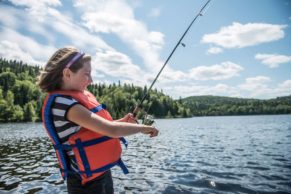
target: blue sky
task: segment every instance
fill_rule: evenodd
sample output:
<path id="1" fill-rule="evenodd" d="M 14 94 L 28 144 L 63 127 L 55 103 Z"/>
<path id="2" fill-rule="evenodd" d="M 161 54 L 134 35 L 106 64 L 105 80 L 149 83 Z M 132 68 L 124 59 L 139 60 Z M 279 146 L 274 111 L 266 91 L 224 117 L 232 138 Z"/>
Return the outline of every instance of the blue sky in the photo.
<path id="1" fill-rule="evenodd" d="M 0 56 L 10 59 L 17 59 L 32 64 L 44 65 L 50 56 L 59 48 L 70 45 L 76 47 L 92 56 L 92 75 L 95 83 L 113 83 L 119 80 L 123 83 L 132 83 L 140 86 L 149 85 L 191 21 L 207 0 L 157 0 L 97 0 L 93 1 L 85 0 L 1 0 L 0 5 Z M 154 87 L 175 98 L 197 95 L 214 95 L 238 97 L 267 99 L 291 94 L 291 0 L 212 0 L 202 16 L 194 24 L 183 41 L 186 47 L 180 45 Z"/>

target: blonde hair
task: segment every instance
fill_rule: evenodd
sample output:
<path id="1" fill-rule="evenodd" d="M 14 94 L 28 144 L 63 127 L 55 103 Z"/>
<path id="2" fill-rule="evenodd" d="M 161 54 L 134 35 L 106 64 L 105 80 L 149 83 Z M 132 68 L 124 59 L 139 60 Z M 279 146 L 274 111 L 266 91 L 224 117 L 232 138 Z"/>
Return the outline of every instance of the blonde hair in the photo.
<path id="1" fill-rule="evenodd" d="M 49 92 L 60 89 L 62 85 L 63 70 L 65 67 L 69 62 L 78 52 L 77 48 L 71 47 L 63 47 L 65 48 L 58 49 L 52 56 L 48 61 L 43 70 L 38 78 L 38 85 L 43 92 Z M 84 63 L 91 60 L 91 57 L 88 55 L 84 55 L 84 56 L 72 64 L 69 68 L 72 72 L 76 73 L 78 70 L 82 68 Z"/>

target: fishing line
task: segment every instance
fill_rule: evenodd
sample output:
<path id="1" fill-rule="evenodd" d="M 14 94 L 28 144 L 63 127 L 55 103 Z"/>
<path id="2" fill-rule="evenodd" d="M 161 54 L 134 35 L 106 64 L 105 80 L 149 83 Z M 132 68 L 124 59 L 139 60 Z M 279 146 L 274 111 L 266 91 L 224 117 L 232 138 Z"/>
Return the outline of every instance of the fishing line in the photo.
<path id="1" fill-rule="evenodd" d="M 194 18 L 188 27 L 179 40 L 170 54 L 166 60 L 162 67 L 153 81 L 149 88 L 146 92 L 141 100 L 136 106 L 133 112 L 135 118 L 144 101 L 149 94 L 149 92 L 152 88 L 155 83 L 163 70 L 174 53 L 179 45 L 181 44 L 184 48 L 185 46 L 185 44 L 181 42 L 191 27 L 192 25 L 196 20 L 199 16 L 203 16 L 202 12 L 210 2 L 212 0 L 208 0 L 203 6 L 198 13 Z"/>

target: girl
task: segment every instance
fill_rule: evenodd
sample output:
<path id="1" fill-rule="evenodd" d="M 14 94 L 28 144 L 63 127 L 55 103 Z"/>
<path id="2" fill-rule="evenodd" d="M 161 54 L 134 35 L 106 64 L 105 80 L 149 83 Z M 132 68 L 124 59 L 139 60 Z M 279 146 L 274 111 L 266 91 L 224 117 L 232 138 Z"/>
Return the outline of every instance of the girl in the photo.
<path id="1" fill-rule="evenodd" d="M 97 193 L 114 193 L 113 188 L 113 183 L 110 168 L 117 164 L 126 172 L 126 168 L 123 164 L 120 158 L 121 150 L 119 139 L 124 141 L 123 136 L 133 135 L 137 133 L 150 134 L 150 138 L 158 135 L 158 131 L 155 127 L 137 124 L 135 119 L 131 113 L 116 121 L 113 121 L 110 115 L 91 93 L 86 90 L 87 86 L 92 82 L 91 73 L 91 57 L 80 52 L 76 48 L 70 47 L 65 47 L 56 51 L 46 64 L 44 71 L 40 75 L 38 84 L 42 91 L 48 93 L 43 108 L 43 122 L 56 151 L 59 162 L 62 175 L 67 181 L 68 194 Z"/>

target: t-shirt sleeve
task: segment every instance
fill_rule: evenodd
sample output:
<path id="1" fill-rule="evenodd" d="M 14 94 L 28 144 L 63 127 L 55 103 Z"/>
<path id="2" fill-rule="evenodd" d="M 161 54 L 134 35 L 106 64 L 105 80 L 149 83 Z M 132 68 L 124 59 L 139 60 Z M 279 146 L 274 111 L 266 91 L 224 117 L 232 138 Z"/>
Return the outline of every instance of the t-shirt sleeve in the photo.
<path id="1" fill-rule="evenodd" d="M 70 108 L 77 104 L 81 104 L 78 101 L 73 98 L 69 96 L 58 96 L 60 97 L 56 97 L 55 102 L 53 106 L 52 112 L 54 117 L 54 120 L 66 121 L 70 121 L 67 118 L 67 114 Z"/>

